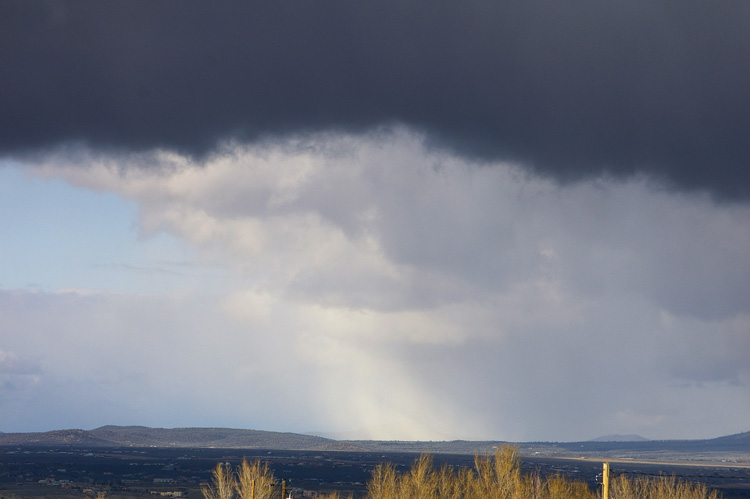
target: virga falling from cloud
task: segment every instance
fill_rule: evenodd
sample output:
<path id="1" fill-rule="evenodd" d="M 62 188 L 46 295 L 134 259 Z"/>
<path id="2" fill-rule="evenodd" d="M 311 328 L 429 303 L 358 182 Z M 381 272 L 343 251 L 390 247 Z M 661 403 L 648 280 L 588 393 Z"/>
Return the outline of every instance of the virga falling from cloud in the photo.
<path id="1" fill-rule="evenodd" d="M 662 437 L 704 436 L 741 429 L 748 410 L 747 324 L 750 268 L 741 248 L 750 247 L 750 213 L 744 204 L 715 204 L 707 196 L 660 191 L 647 180 L 581 182 L 563 187 L 504 163 L 485 167 L 424 147 L 423 136 L 401 129 L 377 136 L 324 134 L 293 143 L 227 146 L 226 153 L 201 164 L 173 153 L 85 156 L 53 154 L 27 169 L 39 177 L 57 177 L 86 188 L 111 192 L 137 204 L 143 237 L 164 231 L 195 247 L 195 264 L 214 270 L 210 279 L 195 273 L 192 284 L 173 296 L 65 295 L 67 312 L 57 315 L 58 338 L 38 353 L 43 391 L 49 375 L 61 378 L 73 394 L 85 380 L 72 372 L 86 344 L 96 343 L 101 361 L 88 360 L 90 370 L 100 370 L 98 398 L 112 387 L 135 394 L 138 376 L 159 380 L 137 397 L 155 421 L 168 420 L 161 398 L 195 412 L 184 421 L 297 430 L 302 426 L 359 431 L 359 436 L 391 438 L 579 439 L 612 432 L 609 420 L 621 431 Z M 61 296 L 21 293 L 23 306 L 14 308 L 4 328 L 25 328 L 42 341 L 49 331 L 29 316 L 59 310 Z M 28 356 L 29 342 L 19 340 L 8 348 Z M 121 422 L 135 416 L 134 411 L 118 404 Z M 726 409 L 720 416 L 710 409 L 718 400 Z M 117 362 L 122 346 L 133 351 Z M 98 331 L 107 341 L 82 331 Z"/>

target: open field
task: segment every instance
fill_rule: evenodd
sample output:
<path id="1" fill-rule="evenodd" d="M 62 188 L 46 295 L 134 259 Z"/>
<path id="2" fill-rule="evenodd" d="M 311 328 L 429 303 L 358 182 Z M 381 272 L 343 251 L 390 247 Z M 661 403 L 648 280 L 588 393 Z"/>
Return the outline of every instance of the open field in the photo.
<path id="1" fill-rule="evenodd" d="M 286 481 L 287 489 L 294 497 L 313 496 L 320 493 L 339 492 L 344 495 L 365 496 L 367 482 L 376 466 L 384 462 L 393 463 L 398 473 L 408 471 L 419 455 L 414 453 L 396 453 L 266 450 L 259 449 L 107 448 L 88 449 L 64 447 L 0 447 L 0 499 L 24 499 L 42 497 L 60 499 L 93 497 L 101 491 L 112 499 L 146 499 L 170 494 L 191 499 L 201 499 L 200 483 L 210 481 L 210 474 L 217 462 L 228 462 L 235 466 L 244 458 L 251 460 L 260 459 L 268 463 L 275 476 Z M 681 463 L 623 459 L 609 460 L 612 464 L 613 475 L 626 474 L 633 477 L 644 476 L 675 475 L 679 478 L 704 483 L 721 491 L 726 498 L 750 497 L 750 466 L 724 463 Z M 598 488 L 597 474 L 601 472 L 602 460 L 591 459 L 533 456 L 523 456 L 522 467 L 523 472 L 539 472 L 542 476 L 559 475 L 587 482 L 592 489 Z M 445 465 L 472 467 L 474 457 L 467 454 L 433 454 L 435 468 Z"/>

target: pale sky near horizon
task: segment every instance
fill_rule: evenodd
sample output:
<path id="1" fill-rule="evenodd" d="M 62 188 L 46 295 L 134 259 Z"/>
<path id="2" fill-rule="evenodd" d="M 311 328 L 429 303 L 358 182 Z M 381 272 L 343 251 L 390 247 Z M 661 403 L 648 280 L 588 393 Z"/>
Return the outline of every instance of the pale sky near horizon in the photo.
<path id="1" fill-rule="evenodd" d="M 608 434 L 638 434 L 651 439 L 708 438 L 750 430 L 750 151 L 743 133 L 750 124 L 750 73 L 745 68 L 750 7 L 686 3 L 678 16 L 667 3 L 638 2 L 605 6 L 583 1 L 552 15 L 517 6 L 439 3 L 424 16 L 394 1 L 379 11 L 332 1 L 333 11 L 295 3 L 302 12 L 270 5 L 167 3 L 157 5 L 114 3 L 112 11 L 86 4 L 8 2 L 0 8 L 0 66 L 9 77 L 0 82 L 0 124 L 0 432 L 19 432 L 120 425 L 232 427 L 383 439 L 585 440 Z"/>

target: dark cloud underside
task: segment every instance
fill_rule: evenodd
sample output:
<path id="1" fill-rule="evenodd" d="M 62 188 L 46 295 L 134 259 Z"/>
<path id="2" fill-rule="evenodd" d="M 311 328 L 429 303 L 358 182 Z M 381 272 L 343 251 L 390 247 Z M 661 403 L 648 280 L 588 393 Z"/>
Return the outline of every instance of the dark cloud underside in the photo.
<path id="1" fill-rule="evenodd" d="M 363 131 L 382 125 L 405 124 L 427 132 L 431 142 L 473 157 L 517 161 L 560 179 L 574 179 L 604 172 L 621 176 L 646 171 L 684 188 L 705 188 L 722 197 L 750 198 L 750 140 L 745 139 L 750 121 L 750 2 L 554 2 L 400 1 L 198 2 L 181 0 L 153 2 L 3 2 L 0 7 L 0 153 L 14 154 L 77 139 L 94 147 L 136 150 L 164 147 L 199 155 L 210 151 L 222 139 L 254 140 L 262 136 L 324 130 Z"/>

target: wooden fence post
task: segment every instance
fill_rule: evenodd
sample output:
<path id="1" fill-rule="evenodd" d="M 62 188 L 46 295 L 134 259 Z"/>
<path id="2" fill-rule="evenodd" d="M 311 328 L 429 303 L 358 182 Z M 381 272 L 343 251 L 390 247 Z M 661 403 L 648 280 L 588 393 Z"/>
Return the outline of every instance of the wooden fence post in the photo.
<path id="1" fill-rule="evenodd" d="M 602 499 L 609 499 L 609 478 L 610 470 L 609 463 L 605 462 L 603 464 L 603 471 L 602 480 L 603 488 Z"/>

